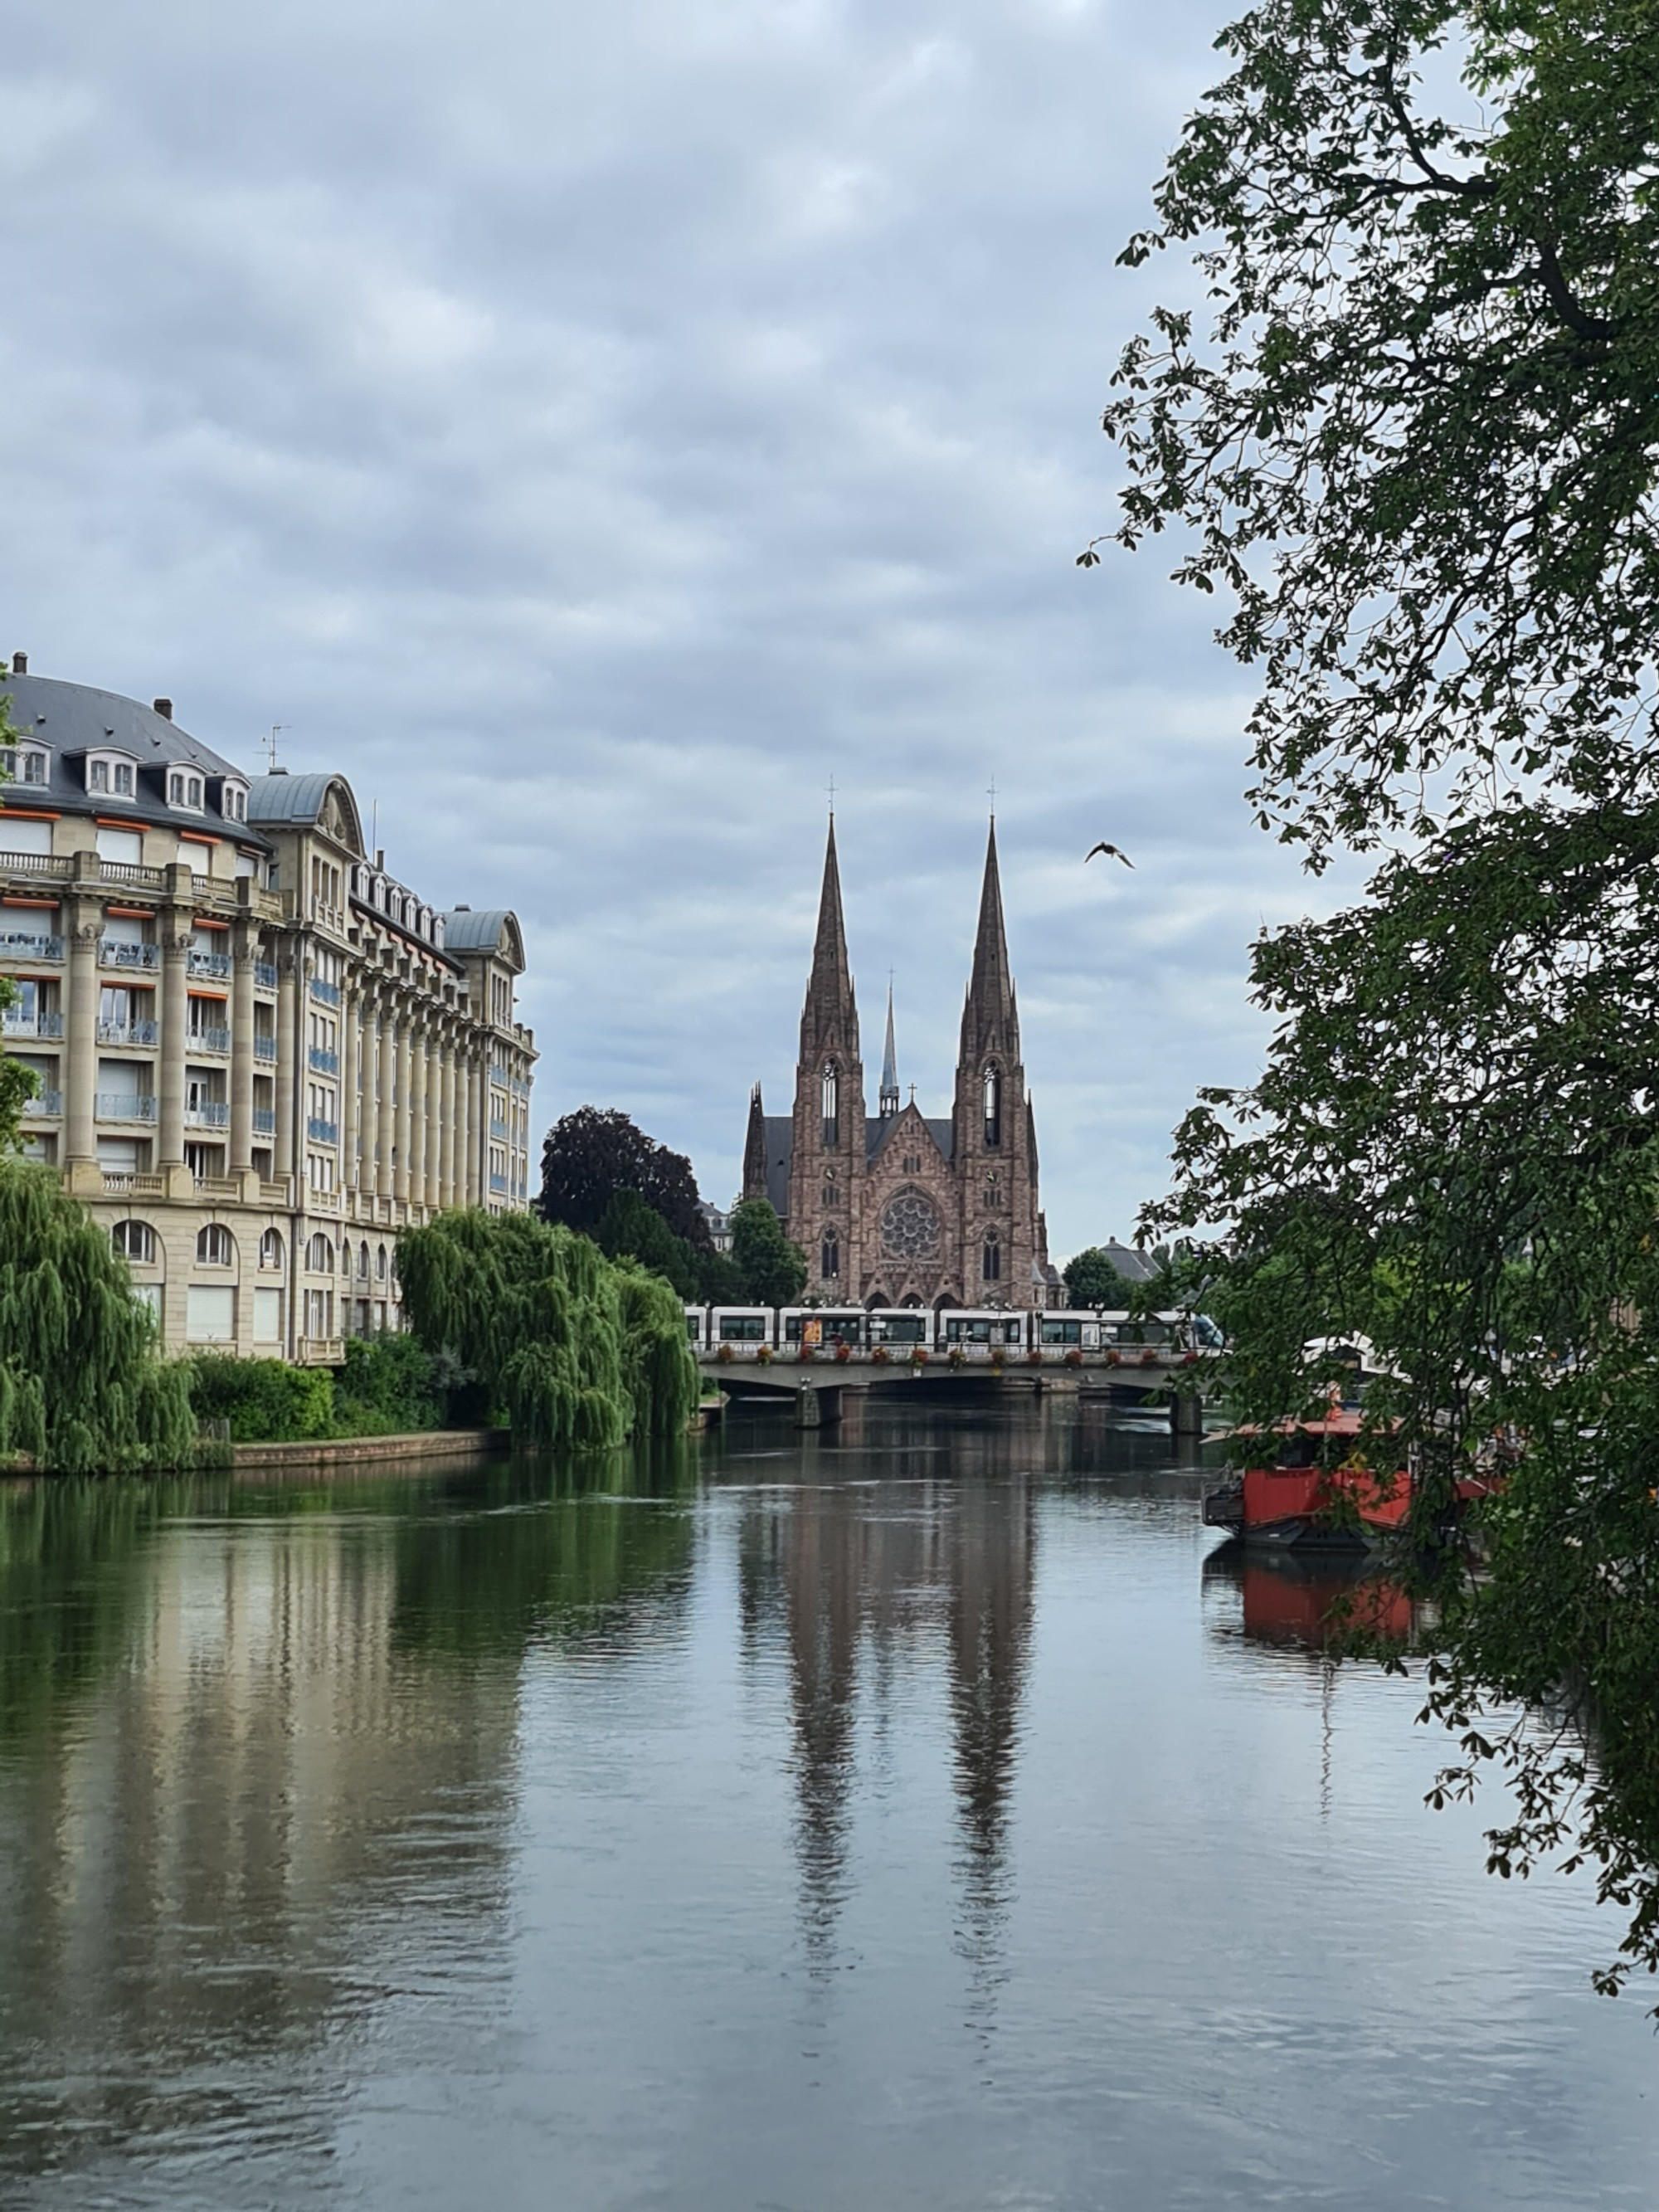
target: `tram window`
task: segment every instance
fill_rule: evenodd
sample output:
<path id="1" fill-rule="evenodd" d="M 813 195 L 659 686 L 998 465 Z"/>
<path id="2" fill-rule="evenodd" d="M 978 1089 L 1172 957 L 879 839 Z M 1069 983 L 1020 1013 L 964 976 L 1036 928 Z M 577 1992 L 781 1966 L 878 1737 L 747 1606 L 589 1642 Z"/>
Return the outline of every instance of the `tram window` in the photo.
<path id="1" fill-rule="evenodd" d="M 1057 1320 L 1044 1318 L 1041 1323 L 1041 1341 L 1046 1345 L 1081 1345 L 1082 1323 L 1076 1320 Z"/>
<path id="2" fill-rule="evenodd" d="M 730 1342 L 763 1340 L 766 1333 L 765 1316 L 758 1315 L 726 1315 L 721 1316 L 720 1326 L 720 1340 Z"/>
<path id="3" fill-rule="evenodd" d="M 915 1316 L 890 1316 L 874 1318 L 870 1324 L 872 1341 L 919 1345 L 926 1343 L 926 1319 L 919 1314 Z"/>

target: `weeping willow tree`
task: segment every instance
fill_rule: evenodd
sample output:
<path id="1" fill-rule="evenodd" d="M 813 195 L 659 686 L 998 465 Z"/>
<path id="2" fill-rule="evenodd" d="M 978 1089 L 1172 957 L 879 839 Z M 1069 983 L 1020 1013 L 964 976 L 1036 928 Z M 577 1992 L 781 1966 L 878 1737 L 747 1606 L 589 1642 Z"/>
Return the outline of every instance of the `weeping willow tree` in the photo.
<path id="1" fill-rule="evenodd" d="M 473 1374 L 524 1443 L 538 1447 L 599 1449 L 682 1431 L 698 1399 L 698 1377 L 685 1340 L 683 1310 L 669 1284 L 624 1261 L 611 1261 L 586 1237 L 521 1215 L 494 1216 L 475 1210 L 447 1214 L 399 1239 L 398 1261 L 407 1317 L 423 1345 Z"/>
<path id="2" fill-rule="evenodd" d="M 191 1412 L 187 1371 L 158 1358 L 153 1316 L 133 1296 L 127 1267 L 80 1205 L 63 1193 L 52 1171 L 13 1157 L 0 1159 L 0 1460 L 24 1452 L 46 1471 L 71 1474 L 188 1467 L 195 1456 L 195 1424 Z"/>

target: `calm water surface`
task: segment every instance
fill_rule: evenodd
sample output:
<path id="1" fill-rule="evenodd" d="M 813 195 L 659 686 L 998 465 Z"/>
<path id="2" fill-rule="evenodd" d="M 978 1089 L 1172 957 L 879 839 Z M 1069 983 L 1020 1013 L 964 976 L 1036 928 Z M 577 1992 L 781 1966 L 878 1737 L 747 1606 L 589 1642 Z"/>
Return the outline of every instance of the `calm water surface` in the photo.
<path id="1" fill-rule="evenodd" d="M 1054 1404 L 1003 1419 L 866 1407 L 838 1436 L 746 1425 L 659 1464 L 341 1480 L 324 1485 L 23 1487 L 0 1501 L 0 2203 L 15 2208 L 547 2208 L 547 2212 L 889 2212 L 889 2208 L 1650 2207 L 1659 2197 L 1659 2051 L 1638 1996 L 1607 2003 L 1587 1983 L 1619 1933 L 1578 1881 L 1500 1885 L 1484 1875 L 1477 1819 L 1421 1808 L 1442 1746 L 1413 1724 L 1414 1686 L 1325 1666 L 1306 1638 L 1324 1594 L 1217 1556 L 1167 1439 Z"/>

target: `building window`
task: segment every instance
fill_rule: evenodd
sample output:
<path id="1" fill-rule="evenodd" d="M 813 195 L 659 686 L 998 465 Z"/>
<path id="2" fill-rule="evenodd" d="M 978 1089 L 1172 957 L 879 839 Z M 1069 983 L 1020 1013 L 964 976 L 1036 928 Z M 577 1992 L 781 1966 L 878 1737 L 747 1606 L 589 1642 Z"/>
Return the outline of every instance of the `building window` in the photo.
<path id="1" fill-rule="evenodd" d="M 985 1068 L 982 1085 L 984 1142 L 988 1147 L 1000 1146 L 1000 1090 L 999 1072 L 994 1065 Z"/>
<path id="2" fill-rule="evenodd" d="M 234 1261 L 234 1246 L 231 1232 L 222 1224 L 211 1224 L 205 1226 L 198 1232 L 196 1247 L 196 1258 L 200 1265 L 230 1266 Z"/>
<path id="3" fill-rule="evenodd" d="M 113 791 L 116 795 L 132 797 L 134 787 L 133 770 L 130 763 L 116 763 L 113 766 Z"/>
<path id="4" fill-rule="evenodd" d="M 825 1231 L 821 1241 L 821 1276 L 827 1280 L 839 1278 L 840 1269 L 839 1238 L 832 1228 Z"/>
<path id="5" fill-rule="evenodd" d="M 1001 1259 L 1000 1240 L 995 1231 L 987 1231 L 983 1243 L 981 1258 L 981 1277 L 987 1282 L 999 1282 L 1001 1273 Z"/>
<path id="6" fill-rule="evenodd" d="M 823 1071 L 821 1085 L 821 1142 L 826 1147 L 834 1146 L 838 1140 L 838 1073 L 835 1062 L 827 1062 Z"/>
<path id="7" fill-rule="evenodd" d="M 833 1184 L 825 1183 L 822 1194 L 822 1203 L 826 1209 L 833 1208 L 836 1202 L 837 1194 Z"/>
<path id="8" fill-rule="evenodd" d="M 96 758 L 88 763 L 88 789 L 92 792 L 107 793 L 110 788 L 110 763 Z"/>
<path id="9" fill-rule="evenodd" d="M 111 1232 L 112 1249 L 132 1262 L 149 1264 L 155 1260 L 155 1234 L 149 1224 L 134 1218 L 116 1224 Z"/>
<path id="10" fill-rule="evenodd" d="M 284 1261 L 283 1242 L 281 1233 L 274 1228 L 269 1228 L 262 1234 L 258 1249 L 258 1266 L 261 1271 L 281 1272 Z"/>
<path id="11" fill-rule="evenodd" d="M 370 1275 L 370 1251 L 365 1240 L 360 1245 L 358 1252 L 357 1272 L 359 1279 L 363 1281 L 368 1281 Z"/>
<path id="12" fill-rule="evenodd" d="M 377 1280 L 384 1283 L 386 1279 L 388 1269 L 387 1247 L 382 1243 L 378 1246 L 376 1254 L 375 1272 Z"/>
<path id="13" fill-rule="evenodd" d="M 325 1235 L 319 1232 L 312 1237 L 307 1245 L 306 1264 L 310 1272 L 332 1274 L 335 1256 L 331 1241 Z"/>

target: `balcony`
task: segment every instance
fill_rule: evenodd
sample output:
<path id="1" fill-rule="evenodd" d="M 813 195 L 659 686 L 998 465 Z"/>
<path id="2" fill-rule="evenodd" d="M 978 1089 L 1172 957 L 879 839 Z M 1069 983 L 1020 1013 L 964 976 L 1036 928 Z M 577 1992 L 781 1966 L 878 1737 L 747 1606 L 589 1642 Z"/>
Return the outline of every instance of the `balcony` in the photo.
<path id="1" fill-rule="evenodd" d="M 276 1115 L 274 1108 L 255 1106 L 252 1110 L 252 1125 L 253 1133 L 257 1135 L 274 1136 L 276 1126 Z"/>
<path id="2" fill-rule="evenodd" d="M 135 1093 L 96 1093 L 94 1097 L 94 1116 L 100 1121 L 154 1122 L 157 1115 L 157 1103 L 155 1096 Z"/>
<path id="3" fill-rule="evenodd" d="M 341 1004 L 341 993 L 338 986 L 313 976 L 309 982 L 310 995 L 319 1003 L 335 1007 Z"/>
<path id="4" fill-rule="evenodd" d="M 32 932 L 0 932 L 0 962 L 46 962 L 61 963 L 64 957 L 64 943 L 61 936 Z"/>
<path id="5" fill-rule="evenodd" d="M 15 1006 L 4 1010 L 0 1015 L 0 1036 L 60 1039 L 64 1034 L 64 1018 L 61 1012 L 40 1011 L 29 1012 Z"/>
<path id="6" fill-rule="evenodd" d="M 36 1093 L 24 1103 L 22 1111 L 25 1117 L 60 1119 L 63 1112 L 63 1096 L 60 1089 L 47 1089 Z"/>
<path id="7" fill-rule="evenodd" d="M 338 1124 L 335 1121 L 311 1116 L 307 1121 L 307 1135 L 310 1141 L 321 1146 L 332 1146 L 338 1143 Z"/>
<path id="8" fill-rule="evenodd" d="M 308 1065 L 312 1070 L 331 1076 L 337 1075 L 339 1067 L 339 1058 L 337 1050 L 313 1046 L 308 1050 Z"/>
<path id="9" fill-rule="evenodd" d="M 100 1019 L 96 1024 L 97 1042 L 106 1045 L 155 1047 L 158 1042 L 159 1030 L 157 1023 L 151 1018 L 128 1022 Z"/>
<path id="10" fill-rule="evenodd" d="M 506 1195 L 508 1192 L 508 1178 L 504 1175 L 492 1172 L 489 1177 L 489 1185 L 490 1192 L 494 1194 Z"/>
<path id="11" fill-rule="evenodd" d="M 234 963 L 230 955 L 191 948 L 188 953 L 186 964 L 188 975 L 223 980 L 231 977 Z"/>
<path id="12" fill-rule="evenodd" d="M 275 1036 L 255 1032 L 252 1042 L 253 1057 L 256 1060 L 267 1063 L 275 1063 L 277 1058 L 277 1043 Z"/>
<path id="13" fill-rule="evenodd" d="M 160 967 L 161 958 L 159 948 L 153 944 L 136 943 L 104 937 L 99 940 L 99 958 L 101 965 L 117 969 L 132 969 L 153 970 Z"/>
<path id="14" fill-rule="evenodd" d="M 55 857 L 0 850 L 0 873 L 40 878 L 66 878 L 73 876 L 75 862 L 72 855 Z"/>
<path id="15" fill-rule="evenodd" d="M 222 1128 L 229 1126 L 230 1109 L 228 1102 L 209 1099 L 200 1099 L 185 1105 L 183 1117 L 185 1126 L 197 1127 Z"/>
<path id="16" fill-rule="evenodd" d="M 489 1124 L 489 1134 L 492 1139 L 504 1141 L 508 1138 L 509 1133 L 507 1122 L 502 1118 L 492 1116 Z"/>
<path id="17" fill-rule="evenodd" d="M 167 1193 L 167 1178 L 163 1174 L 148 1172 L 106 1170 L 103 1175 L 103 1188 L 106 1195 L 130 1194 L 163 1198 Z"/>
<path id="18" fill-rule="evenodd" d="M 253 969 L 255 988 L 273 992 L 277 988 L 278 978 L 277 968 L 272 963 L 256 961 Z"/>
<path id="19" fill-rule="evenodd" d="M 166 878 L 164 869 L 143 865 L 100 859 L 99 872 L 101 882 L 156 890 L 164 889 Z"/>
<path id="20" fill-rule="evenodd" d="M 189 1028 L 185 1035 L 188 1050 L 211 1054 L 228 1055 L 232 1048 L 232 1032 L 227 1026 L 213 1025 Z"/>

